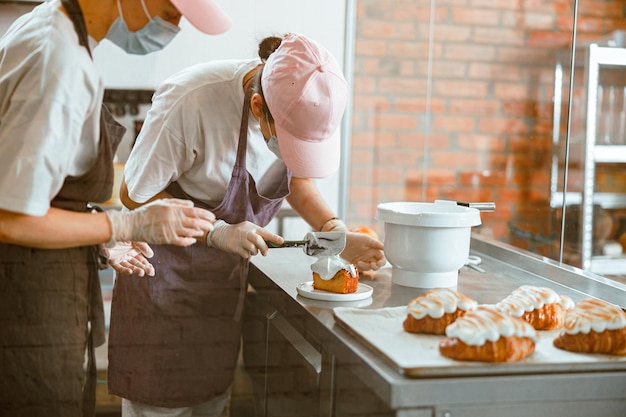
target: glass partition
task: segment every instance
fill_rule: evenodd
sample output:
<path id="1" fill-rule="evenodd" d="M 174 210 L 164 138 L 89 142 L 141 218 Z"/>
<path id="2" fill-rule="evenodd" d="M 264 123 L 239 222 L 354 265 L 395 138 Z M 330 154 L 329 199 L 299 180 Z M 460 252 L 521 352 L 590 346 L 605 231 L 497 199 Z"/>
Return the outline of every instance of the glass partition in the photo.
<path id="1" fill-rule="evenodd" d="M 626 270 L 623 261 L 625 223 L 623 197 L 626 193 L 623 120 L 626 61 L 623 56 L 625 20 L 622 1 L 539 1 L 447 0 L 387 2 L 361 0 L 356 3 L 354 39 L 354 73 L 346 215 L 349 225 L 367 225 L 381 232 L 374 219 L 377 203 L 396 200 L 429 201 L 444 199 L 468 202 L 495 201 L 496 211 L 482 213 L 483 224 L 474 231 L 524 249 L 608 276 Z M 598 45 L 603 55 L 592 55 L 592 45 Z"/>

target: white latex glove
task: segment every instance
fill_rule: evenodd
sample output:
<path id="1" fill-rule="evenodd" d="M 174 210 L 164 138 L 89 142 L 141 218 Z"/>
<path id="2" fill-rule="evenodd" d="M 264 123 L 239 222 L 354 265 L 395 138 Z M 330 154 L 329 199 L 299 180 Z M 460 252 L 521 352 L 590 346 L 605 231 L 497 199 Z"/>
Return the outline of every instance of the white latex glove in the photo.
<path id="1" fill-rule="evenodd" d="M 346 231 L 346 246 L 344 250 L 340 255 L 343 259 L 353 264 L 361 271 L 376 271 L 386 264 L 386 259 L 384 255 L 384 246 L 382 242 L 366 234 L 354 232 L 349 232 L 344 222 L 339 219 L 331 219 L 324 224 L 322 231 Z"/>
<path id="2" fill-rule="evenodd" d="M 346 246 L 344 250 L 341 254 L 342 258 L 356 266 L 361 271 L 375 271 L 385 265 L 386 261 L 384 254 L 384 246 L 382 242 L 366 234 L 354 232 L 348 232 L 346 235 Z"/>
<path id="3" fill-rule="evenodd" d="M 154 253 L 148 244 L 144 242 L 127 242 L 118 242 L 111 248 L 104 248 L 104 252 L 107 256 L 109 265 L 116 271 L 123 274 L 135 274 L 141 277 L 145 275 L 154 276 L 155 272 L 153 265 L 146 259 L 152 257 Z"/>
<path id="4" fill-rule="evenodd" d="M 213 212 L 192 206 L 193 202 L 188 200 L 174 199 L 160 199 L 130 211 L 106 211 L 112 227 L 112 238 L 106 247 L 112 247 L 115 241 L 139 241 L 157 244 L 172 244 L 180 246 L 189 246 L 196 242 L 195 237 L 202 237 L 212 229 L 215 218 Z"/>
<path id="5" fill-rule="evenodd" d="M 264 240 L 268 240 L 278 244 L 283 243 L 283 238 L 264 229 L 250 222 L 246 221 L 233 225 L 229 224 L 222 220 L 218 220 L 214 225 L 213 230 L 208 234 L 207 241 L 207 245 L 220 249 L 224 251 L 237 254 L 243 258 L 246 259 L 259 253 L 266 257 L 268 251 L 268 247 Z"/>

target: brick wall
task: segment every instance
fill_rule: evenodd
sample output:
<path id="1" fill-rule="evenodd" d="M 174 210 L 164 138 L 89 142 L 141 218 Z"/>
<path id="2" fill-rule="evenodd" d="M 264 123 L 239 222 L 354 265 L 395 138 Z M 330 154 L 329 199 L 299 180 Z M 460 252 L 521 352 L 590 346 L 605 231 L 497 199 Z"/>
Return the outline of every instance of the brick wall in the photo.
<path id="1" fill-rule="evenodd" d="M 396 200 L 427 201 L 446 199 L 470 201 L 495 201 L 498 209 L 493 213 L 484 213 L 482 230 L 501 240 L 511 241 L 510 226 L 538 235 L 550 235 L 549 183 L 551 150 L 553 78 L 556 51 L 571 46 L 574 2 L 562 0 L 439 0 L 435 2 L 411 0 L 359 0 L 357 4 L 356 47 L 349 197 L 347 222 L 350 226 L 367 225 L 376 229 L 375 212 L 377 203 Z M 581 0 L 579 4 L 578 41 L 593 39 L 617 29 L 626 29 L 625 2 L 621 0 Z"/>

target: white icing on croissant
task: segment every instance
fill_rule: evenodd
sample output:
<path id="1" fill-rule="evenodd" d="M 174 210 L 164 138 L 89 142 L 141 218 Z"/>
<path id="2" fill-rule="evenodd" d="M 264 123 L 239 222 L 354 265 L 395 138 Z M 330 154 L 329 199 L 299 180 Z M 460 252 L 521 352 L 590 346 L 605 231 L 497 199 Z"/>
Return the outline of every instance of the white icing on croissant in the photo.
<path id="1" fill-rule="evenodd" d="M 496 304 L 496 308 L 514 317 L 520 317 L 526 312 L 530 312 L 536 309 L 542 308 L 544 305 L 558 303 L 566 310 L 573 308 L 574 304 L 572 300 L 566 296 L 560 296 L 550 288 L 527 285 L 523 285 L 515 290 L 504 299 Z"/>
<path id="2" fill-rule="evenodd" d="M 583 299 L 576 305 L 574 309 L 566 313 L 564 321 L 564 329 L 566 333 L 571 334 L 583 333 L 587 334 L 592 330 L 599 333 L 608 330 L 617 330 L 626 327 L 626 313 L 619 306 L 597 299 Z"/>
<path id="3" fill-rule="evenodd" d="M 322 279 L 328 280 L 332 279 L 335 274 L 342 269 L 344 269 L 348 271 L 352 277 L 356 277 L 356 269 L 354 265 L 341 258 L 339 255 L 334 255 L 330 256 L 325 256 L 318 258 L 318 260 L 311 265 L 311 270 L 319 274 Z"/>
<path id="4" fill-rule="evenodd" d="M 528 323 L 518 318 L 509 315 L 499 310 L 481 305 L 474 310 L 468 312 L 451 324 L 446 329 L 446 336 L 459 339 L 467 345 L 480 346 L 484 345 L 488 341 L 495 342 L 501 337 L 509 337 L 513 336 L 522 337 L 528 337 L 537 340 L 537 334 L 533 327 Z"/>
<path id="5" fill-rule="evenodd" d="M 432 318 L 440 318 L 446 313 L 453 313 L 458 309 L 466 311 L 475 309 L 477 306 L 477 302 L 453 290 L 446 288 L 434 288 L 422 294 L 418 297 L 410 301 L 407 307 L 407 312 L 417 319 L 422 319 L 427 315 Z"/>

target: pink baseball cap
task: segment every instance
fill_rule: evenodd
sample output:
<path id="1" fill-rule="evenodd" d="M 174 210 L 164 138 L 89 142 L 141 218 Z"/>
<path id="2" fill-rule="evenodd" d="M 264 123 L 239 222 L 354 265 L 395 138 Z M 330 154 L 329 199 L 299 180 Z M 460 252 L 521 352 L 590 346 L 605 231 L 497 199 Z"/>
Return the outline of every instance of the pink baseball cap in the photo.
<path id="1" fill-rule="evenodd" d="M 232 25 L 232 21 L 213 0 L 169 0 L 178 10 L 191 24 L 204 33 L 214 35 L 223 33 L 230 29 Z"/>
<path id="2" fill-rule="evenodd" d="M 268 58 L 263 69 L 261 84 L 266 102 L 273 117 L 279 147 L 282 158 L 289 169 L 298 177 L 317 178 L 325 177 L 337 171 L 340 161 L 340 126 L 347 102 L 347 84 L 337 60 L 326 49 L 307 37 L 297 34 L 289 34 L 283 38 L 281 44 Z"/>

